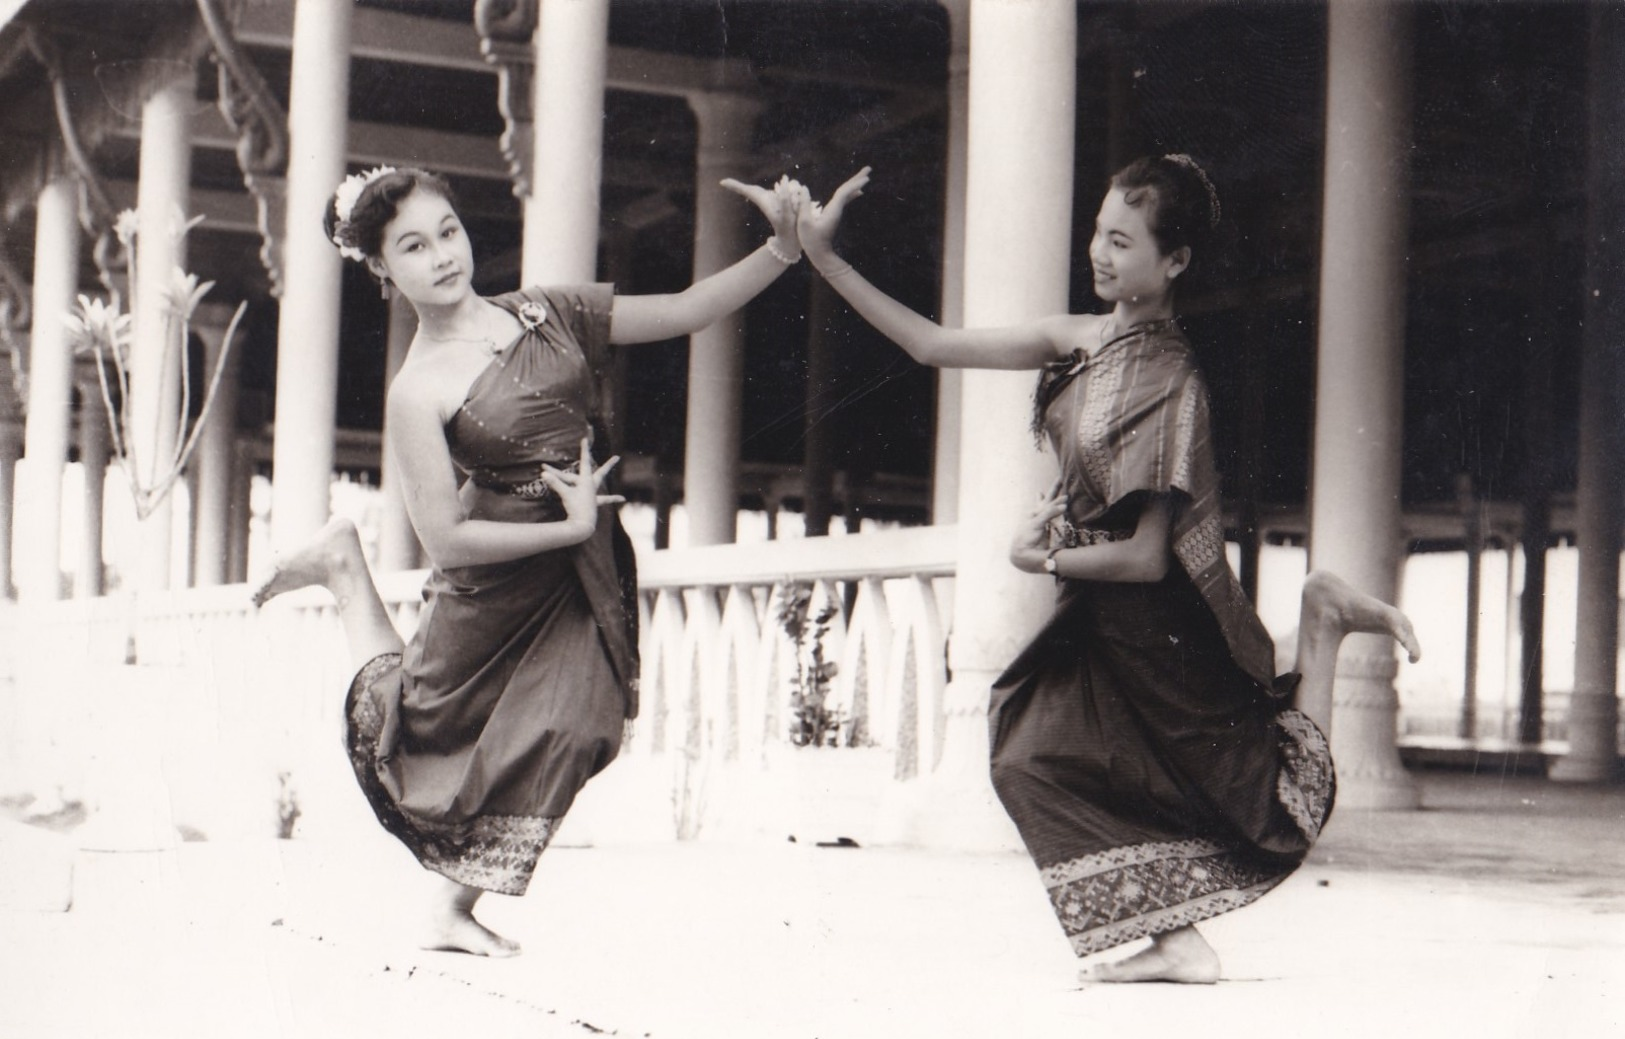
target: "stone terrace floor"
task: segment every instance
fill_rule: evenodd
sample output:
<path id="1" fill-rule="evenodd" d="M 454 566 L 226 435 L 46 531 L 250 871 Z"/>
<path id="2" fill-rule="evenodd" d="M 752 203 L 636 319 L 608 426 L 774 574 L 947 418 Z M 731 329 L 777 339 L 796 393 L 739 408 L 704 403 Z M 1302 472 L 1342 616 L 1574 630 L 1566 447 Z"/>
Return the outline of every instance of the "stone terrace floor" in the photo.
<path id="1" fill-rule="evenodd" d="M 1217 986 L 1076 986 L 1074 962 L 1027 860 L 1019 854 L 963 854 L 878 848 L 828 849 L 772 842 L 615 843 L 550 849 L 526 898 L 489 898 L 488 921 L 525 943 L 523 957 L 495 962 L 413 948 L 410 907 L 426 878 L 381 831 L 345 842 L 188 843 L 169 853 L 74 853 L 66 837 L 43 842 L 6 822 L 0 858 L 73 861 L 74 908 L 55 912 L 0 902 L 0 1036 L 34 1039 L 482 1036 L 583 1037 L 600 1034 L 661 1039 L 814 1039 L 1098 1036 L 1585 1037 L 1625 1035 L 1625 787 L 1572 788 L 1529 777 L 1422 772 L 1422 811 L 1337 814 L 1306 868 L 1261 902 L 1203 927 L 1226 963 Z"/>

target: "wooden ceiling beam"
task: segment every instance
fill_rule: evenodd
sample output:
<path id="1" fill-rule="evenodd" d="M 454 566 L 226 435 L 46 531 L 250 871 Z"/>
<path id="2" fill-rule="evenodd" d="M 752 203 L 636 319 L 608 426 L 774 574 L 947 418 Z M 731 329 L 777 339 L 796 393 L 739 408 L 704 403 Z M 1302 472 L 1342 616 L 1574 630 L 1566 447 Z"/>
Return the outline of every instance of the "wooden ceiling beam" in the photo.
<path id="1" fill-rule="evenodd" d="M 353 16 L 351 53 L 353 57 L 494 75 L 496 71 L 481 54 L 480 37 L 471 24 L 370 8 L 356 8 Z M 703 59 L 643 49 L 611 46 L 607 56 L 607 85 L 609 89 L 672 96 L 724 92 L 754 93 L 758 85 L 748 62 L 738 59 Z M 243 45 L 286 50 L 292 47 L 293 12 L 290 5 L 248 5 L 234 31 Z"/>

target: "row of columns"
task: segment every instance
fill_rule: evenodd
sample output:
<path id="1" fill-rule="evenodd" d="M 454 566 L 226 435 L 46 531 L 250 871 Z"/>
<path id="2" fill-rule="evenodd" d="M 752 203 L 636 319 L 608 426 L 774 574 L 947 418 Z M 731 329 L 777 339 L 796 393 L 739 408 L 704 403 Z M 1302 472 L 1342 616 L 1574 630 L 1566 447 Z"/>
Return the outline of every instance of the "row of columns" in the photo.
<path id="1" fill-rule="evenodd" d="M 0 466 L 4 467 L 5 568 L 22 601 L 48 601 L 61 596 L 62 471 L 67 459 L 75 391 L 80 398 L 79 454 L 84 473 L 82 531 L 74 594 L 89 597 L 103 592 L 103 485 L 110 455 L 110 427 L 98 380 L 85 375 L 75 387 L 73 345 L 60 318 L 73 310 L 81 258 L 77 187 L 69 177 L 52 177 L 40 192 L 37 207 L 30 369 L 24 453 L 18 465 L 16 426 L 0 430 Z M 180 433 L 180 333 L 171 315 L 172 271 L 184 265 L 184 223 L 191 169 L 190 121 L 197 87 L 192 74 L 179 65 L 157 64 L 164 78 L 149 84 L 142 114 L 136 262 L 132 268 L 131 398 L 123 429 L 131 481 L 149 489 L 171 469 Z M 246 491 L 230 434 L 237 386 L 233 372 L 226 373 L 215 408 L 224 419 L 208 426 L 199 440 L 193 488 L 195 554 L 178 567 L 172 556 L 174 524 L 173 497 L 164 497 L 140 527 L 139 542 L 126 554 L 127 582 L 135 588 L 167 588 L 175 571 L 189 566 L 193 584 L 215 584 L 242 576 L 246 533 Z M 224 315 L 207 303 L 194 315 L 194 330 L 203 334 L 212 371 L 223 345 Z M 11 543 L 28 545 L 12 574 Z"/>
<path id="2" fill-rule="evenodd" d="M 1397 598 L 1400 460 L 1409 90 L 1409 15 L 1403 3 L 1334 4 L 1328 22 L 1326 206 L 1310 558 L 1382 599 Z M 1069 303 L 1077 12 L 1066 0 L 1015 5 L 993 0 L 944 0 L 953 29 L 943 311 L 947 324 L 1004 325 L 1064 311 Z M 322 211 L 345 170 L 350 7 L 346 0 L 298 0 L 294 25 L 286 249 L 275 422 L 272 543 L 283 550 L 325 523 L 334 450 L 340 259 L 320 233 Z M 1013 571 L 987 545 L 1001 543 L 1053 465 L 1032 450 L 1027 428 L 1031 374 L 972 372 L 940 382 L 935 517 L 958 519 L 961 546 L 950 657 L 956 738 L 949 739 L 945 775 L 986 771 L 982 726 L 988 686 L 1047 608 L 1046 583 Z M 523 275 L 527 283 L 592 280 L 596 273 L 601 131 L 607 40 L 607 0 L 543 5 L 537 44 L 535 177 L 526 208 Z M 174 375 L 149 353 L 162 314 L 153 299 L 179 258 L 167 222 L 184 207 L 191 160 L 185 124 L 196 85 L 180 77 L 154 90 L 143 112 L 135 397 L 134 436 L 155 460 L 174 447 Z M 739 437 L 743 332 L 736 316 L 692 338 L 685 488 L 695 544 L 732 541 Z M 1334 704 L 1307 706 L 1331 723 L 1345 805 L 1414 806 L 1415 790 L 1396 758 L 1393 648 L 1374 638 L 1352 640 L 1341 661 Z M 702 277 L 742 255 L 745 213 L 715 183 L 749 153 L 754 103 L 719 96 L 693 101 L 699 130 L 695 278 Z M 62 314 L 73 301 L 77 235 L 67 181 L 52 181 L 42 193 L 34 313 Z M 1587 647 L 1597 647 L 1576 702 L 1606 713 L 1614 698 L 1599 668 L 1618 606 L 1603 602 L 1604 573 L 1581 595 Z M 1606 491 L 1605 445 L 1582 461 L 1582 500 L 1596 503 L 1596 528 L 1618 528 L 1618 492 Z M 31 399 L 28 456 L 57 473 L 66 454 L 66 425 L 42 408 L 38 438 Z M 388 564 L 417 561 L 385 458 Z M 170 571 L 168 517 L 149 525 L 141 587 L 163 587 Z M 51 360 L 68 352 L 37 322 L 35 389 L 64 398 Z M 198 528 L 217 529 L 233 498 L 212 475 L 198 488 Z M 29 552 L 27 587 L 44 589 L 44 558 L 56 583 L 56 554 Z M 198 457 L 201 472 L 227 470 L 231 449 L 215 444 Z M 392 318 L 392 366 L 410 337 L 409 314 Z M 1591 402 L 1589 429 L 1611 429 L 1606 402 Z M 1616 319 L 1617 303 L 1597 288 L 1598 320 Z M 1606 271 L 1617 246 L 1598 244 L 1597 271 Z M 1597 173 L 1599 204 L 1614 205 L 1607 176 Z M 49 492 L 41 482 L 18 490 L 22 502 Z M 1588 365 L 1606 364 L 1606 347 L 1588 349 Z M 973 488 L 957 481 L 959 469 L 980 474 Z M 1618 113 L 1605 113 L 1606 132 L 1619 133 Z"/>

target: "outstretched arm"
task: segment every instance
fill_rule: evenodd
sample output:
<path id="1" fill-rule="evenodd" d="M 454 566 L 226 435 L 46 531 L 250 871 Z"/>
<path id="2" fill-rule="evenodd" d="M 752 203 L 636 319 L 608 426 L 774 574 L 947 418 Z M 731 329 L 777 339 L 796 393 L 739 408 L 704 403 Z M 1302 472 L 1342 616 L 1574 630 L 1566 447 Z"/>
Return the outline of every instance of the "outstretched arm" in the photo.
<path id="1" fill-rule="evenodd" d="M 1017 326 L 977 329 L 949 329 L 920 315 L 874 286 L 836 253 L 832 242 L 846 204 L 860 195 L 868 182 L 870 167 L 865 167 L 838 188 L 826 205 L 812 203 L 802 207 L 799 223 L 801 241 L 810 260 L 828 282 L 867 322 L 919 362 L 939 368 L 1034 369 L 1069 353 L 1063 333 L 1072 320 L 1067 314 Z"/>
<path id="2" fill-rule="evenodd" d="M 720 182 L 722 187 L 750 199 L 768 218 L 774 233 L 767 243 L 731 266 L 696 282 L 681 293 L 617 296 L 614 301 L 609 338 L 613 344 L 631 344 L 665 340 L 696 333 L 743 306 L 773 282 L 802 255 L 795 218 L 807 190 L 798 183 L 784 176 L 772 189 L 742 183 L 729 177 Z"/>

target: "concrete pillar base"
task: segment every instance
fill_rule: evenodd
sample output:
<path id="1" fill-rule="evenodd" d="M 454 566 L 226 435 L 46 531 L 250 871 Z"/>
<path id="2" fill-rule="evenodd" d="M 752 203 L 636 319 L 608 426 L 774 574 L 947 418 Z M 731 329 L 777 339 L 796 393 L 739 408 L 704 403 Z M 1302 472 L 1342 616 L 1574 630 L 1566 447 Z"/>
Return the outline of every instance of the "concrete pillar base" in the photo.
<path id="1" fill-rule="evenodd" d="M 881 809 L 881 843 L 942 850 L 984 852 L 1022 850 L 1022 839 L 991 786 L 987 730 L 988 693 L 996 672 L 961 671 L 945 690 L 947 713 L 942 759 L 928 776 L 897 787 Z"/>
<path id="2" fill-rule="evenodd" d="M 1420 808 L 1420 789 L 1412 776 L 1403 770 L 1375 774 L 1346 772 L 1339 767 L 1336 809 L 1361 811 L 1412 810 Z"/>
<path id="3" fill-rule="evenodd" d="M 1546 777 L 1553 781 L 1582 784 L 1610 784 L 1625 779 L 1625 763 L 1617 757 L 1610 761 L 1592 761 L 1577 759 L 1572 756 L 1566 756 L 1553 764 Z"/>
<path id="4" fill-rule="evenodd" d="M 1605 783 L 1613 781 L 1625 774 L 1617 749 L 1618 703 L 1614 696 L 1578 692 L 1571 697 L 1567 720 L 1570 736 L 1570 752 L 1551 767 L 1547 778 L 1558 781 L 1577 783 Z"/>
<path id="5" fill-rule="evenodd" d="M 1369 636 L 1353 636 L 1337 664 L 1331 748 L 1337 776 L 1337 807 L 1346 809 L 1393 810 L 1416 809 L 1420 804 L 1420 789 L 1398 759 L 1396 718 L 1399 702 L 1393 684 L 1399 666 L 1386 643 L 1376 652 L 1361 652 L 1356 641 Z"/>
<path id="6" fill-rule="evenodd" d="M 979 783 L 972 776 L 933 776 L 895 787 L 882 806 L 879 823 L 879 844 L 940 851 L 984 853 L 995 852 L 1022 852 L 1024 848 L 1020 835 L 985 776 Z"/>

